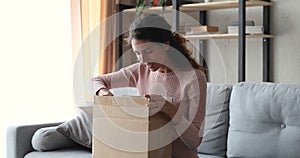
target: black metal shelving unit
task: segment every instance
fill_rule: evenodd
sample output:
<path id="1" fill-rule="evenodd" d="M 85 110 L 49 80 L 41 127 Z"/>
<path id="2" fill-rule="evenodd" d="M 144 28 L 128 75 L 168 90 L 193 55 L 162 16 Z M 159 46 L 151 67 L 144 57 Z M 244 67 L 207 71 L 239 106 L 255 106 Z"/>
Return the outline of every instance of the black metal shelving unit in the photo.
<path id="1" fill-rule="evenodd" d="M 246 80 L 246 37 L 247 39 L 245 22 L 246 20 L 246 10 L 248 1 L 244 0 L 238 0 L 238 6 L 223 6 L 219 4 L 213 9 L 234 8 L 238 8 L 239 23 L 238 46 L 238 82 L 242 82 Z M 270 4 L 254 4 L 257 2 L 253 1 L 251 6 L 263 6 L 263 19 L 264 35 L 267 36 L 262 36 L 263 42 L 263 51 L 262 49 L 263 57 L 263 82 L 271 82 L 270 75 L 270 57 L 271 51 L 270 47 L 271 47 L 270 26 Z M 173 24 L 173 30 L 178 32 L 179 26 L 180 17 L 178 11 L 181 11 L 181 5 L 186 4 L 186 0 L 172 0 Z M 190 9 L 194 11 L 199 10 L 199 21 L 201 25 L 207 25 L 207 10 L 211 9 L 206 9 L 193 7 Z M 198 39 L 201 43 L 200 53 L 200 64 L 201 62 L 206 69 L 208 68 L 204 59 L 205 53 L 206 52 L 205 47 L 206 43 L 205 39 Z M 133 6 L 118 5 L 118 11 L 122 11 L 126 9 L 132 8 Z M 119 40 L 118 52 L 122 52 L 122 37 L 120 37 Z M 269 0 L 261 0 L 260 2 L 272 2 Z M 117 31 L 122 31 L 122 26 L 121 24 Z M 121 18 L 117 21 L 122 22 Z M 183 8 L 185 11 L 189 9 Z M 119 57 L 123 54 L 119 53 Z M 197 3 L 200 4 L 202 3 Z M 223 4 L 226 5 L 228 4 Z"/>
<path id="2" fill-rule="evenodd" d="M 270 71 L 270 63 L 271 45 L 271 39 L 269 38 L 263 38 L 263 81 L 267 82 L 271 82 Z M 264 6 L 263 9 L 263 20 L 264 34 L 271 34 L 271 29 L 270 20 L 271 10 L 270 6 Z M 264 1 L 271 2 L 270 0 L 266 0 Z"/>
<path id="3" fill-rule="evenodd" d="M 238 14 L 239 16 L 239 25 L 238 48 L 238 81 L 240 82 L 245 81 L 246 73 L 246 36 L 245 32 L 246 28 L 245 26 L 246 10 L 246 4 L 245 0 L 239 0 Z"/>
<path id="4" fill-rule="evenodd" d="M 246 8 L 246 4 L 245 0 L 239 0 L 239 28 L 239 38 L 238 42 L 239 42 L 238 46 L 239 46 L 238 50 L 239 54 L 238 61 L 239 59 L 238 65 L 239 69 L 238 70 L 238 81 L 240 82 L 245 81 L 246 75 L 246 41 L 245 26 Z M 270 43 L 271 39 L 269 38 L 263 38 L 263 81 L 265 82 L 269 82 L 271 81 L 270 76 L 270 48 L 271 44 Z M 263 6 L 263 20 L 264 34 L 270 34 L 270 6 Z M 270 2 L 270 0 L 266 0 L 264 1 Z"/>
<path id="5" fill-rule="evenodd" d="M 116 37 L 119 38 L 116 41 L 116 49 L 118 63 L 117 68 L 118 69 L 122 68 L 123 62 L 122 64 L 122 60 L 118 60 L 119 59 L 122 57 L 123 53 L 123 40 L 124 42 L 123 33 L 123 11 L 127 9 L 133 8 L 134 6 L 122 4 L 117 4 L 116 7 L 116 11 L 119 13 L 116 18 L 116 34 L 121 36 Z"/>
<path id="6" fill-rule="evenodd" d="M 245 24 L 246 18 L 246 1 L 244 0 L 239 0 L 238 5 L 239 25 L 238 46 L 238 82 L 242 82 L 246 80 L 246 28 Z M 263 81 L 265 82 L 269 82 L 271 81 L 270 76 L 270 56 L 271 38 L 265 38 L 264 36 L 263 41 L 263 51 L 262 49 L 263 55 Z M 263 6 L 263 20 L 264 34 L 270 35 L 270 6 Z M 206 17 L 206 11 L 199 11 L 199 21 L 201 25 L 205 25 L 207 24 Z M 173 0 L 173 9 L 179 10 L 181 4 L 183 3 L 182 0 Z M 178 28 L 179 24 L 179 20 L 178 11 L 174 16 L 174 21 L 175 28 Z M 203 58 L 201 58 L 200 61 L 203 62 L 203 65 L 206 66 Z M 201 48 L 201 51 L 205 52 L 205 48 Z M 269 0 L 265 0 L 263 1 L 270 2 L 270 0 Z"/>

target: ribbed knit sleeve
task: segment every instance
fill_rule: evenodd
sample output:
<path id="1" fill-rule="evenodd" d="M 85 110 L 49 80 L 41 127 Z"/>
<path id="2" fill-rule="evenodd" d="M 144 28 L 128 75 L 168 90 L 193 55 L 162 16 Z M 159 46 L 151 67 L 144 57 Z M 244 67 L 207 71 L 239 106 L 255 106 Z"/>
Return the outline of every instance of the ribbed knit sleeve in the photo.
<path id="1" fill-rule="evenodd" d="M 92 78 L 91 82 L 89 87 L 91 92 L 95 95 L 97 91 L 98 91 L 103 88 L 112 89 L 110 88 L 129 87 L 135 87 L 136 85 L 136 83 L 139 77 L 140 65 L 141 64 L 137 63 L 121 69 L 119 71 L 107 74 L 102 75 Z"/>

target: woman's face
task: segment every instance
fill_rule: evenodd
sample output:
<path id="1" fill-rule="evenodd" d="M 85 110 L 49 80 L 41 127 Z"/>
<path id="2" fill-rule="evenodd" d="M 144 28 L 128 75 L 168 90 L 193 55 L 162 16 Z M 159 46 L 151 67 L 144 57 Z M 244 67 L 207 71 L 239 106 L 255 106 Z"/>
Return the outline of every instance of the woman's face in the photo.
<path id="1" fill-rule="evenodd" d="M 147 40 L 142 40 L 132 39 L 131 43 L 133 51 L 136 55 L 139 61 L 144 64 L 150 69 L 148 70 L 155 71 L 166 72 L 170 71 L 164 64 L 168 65 L 167 64 L 167 50 L 169 45 L 159 43 L 151 42 Z"/>

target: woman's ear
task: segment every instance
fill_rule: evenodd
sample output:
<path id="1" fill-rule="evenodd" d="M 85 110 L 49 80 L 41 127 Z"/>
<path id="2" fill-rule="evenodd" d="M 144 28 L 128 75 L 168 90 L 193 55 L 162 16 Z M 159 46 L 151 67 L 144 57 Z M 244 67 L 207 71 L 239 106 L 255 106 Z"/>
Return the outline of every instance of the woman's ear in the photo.
<path id="1" fill-rule="evenodd" d="M 170 42 L 168 41 L 164 43 L 163 44 L 163 48 L 167 51 L 168 50 L 170 46 Z"/>

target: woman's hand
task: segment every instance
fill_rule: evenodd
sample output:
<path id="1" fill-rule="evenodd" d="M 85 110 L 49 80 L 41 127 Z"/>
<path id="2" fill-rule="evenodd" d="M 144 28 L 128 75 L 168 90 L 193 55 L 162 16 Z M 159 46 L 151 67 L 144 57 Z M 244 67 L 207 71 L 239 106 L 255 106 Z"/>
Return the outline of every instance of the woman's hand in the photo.
<path id="1" fill-rule="evenodd" d="M 149 104 L 148 102 L 147 107 L 149 107 L 149 115 L 151 116 L 157 113 L 162 109 L 166 102 L 164 98 L 163 97 L 159 95 L 152 94 L 150 95 L 145 95 L 145 97 L 150 99 Z"/>
<path id="2" fill-rule="evenodd" d="M 96 95 L 99 96 L 113 96 L 113 95 L 108 89 L 104 88 L 103 88 L 99 90 Z"/>
<path id="3" fill-rule="evenodd" d="M 169 102 L 167 101 L 160 95 L 150 94 L 152 95 L 145 95 L 145 97 L 150 99 L 150 101 L 147 105 L 149 108 L 149 115 L 151 116 L 159 112 L 163 112 L 168 118 L 172 119 L 175 114 L 176 114 L 177 110 L 177 108 Z"/>

